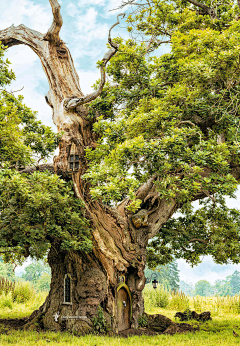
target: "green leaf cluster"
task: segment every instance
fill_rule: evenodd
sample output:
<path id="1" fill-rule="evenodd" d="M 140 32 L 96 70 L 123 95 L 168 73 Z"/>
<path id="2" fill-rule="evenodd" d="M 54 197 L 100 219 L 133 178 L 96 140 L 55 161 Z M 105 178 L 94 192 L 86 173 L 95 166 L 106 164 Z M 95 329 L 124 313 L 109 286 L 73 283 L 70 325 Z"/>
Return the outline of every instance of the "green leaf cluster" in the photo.
<path id="1" fill-rule="evenodd" d="M 29 256 L 36 259 L 44 258 L 50 247 L 55 245 L 66 251 L 81 251 L 90 252 L 92 245 L 89 224 L 84 215 L 84 204 L 74 196 L 73 186 L 48 171 L 44 172 L 37 171 L 32 174 L 20 173 L 20 170 L 28 165 L 38 165 L 41 160 L 46 160 L 52 155 L 58 144 L 62 134 L 55 134 L 50 127 L 43 125 L 36 117 L 36 113 L 23 104 L 23 96 L 16 97 L 11 93 L 4 89 L 15 78 L 14 74 L 9 68 L 9 61 L 4 61 L 4 48 L 0 45 L 0 84 L 1 88 L 0 93 L 0 252 L 6 262 L 22 263 L 25 258 Z"/>
<path id="2" fill-rule="evenodd" d="M 154 174 L 158 177 L 157 187 L 161 197 L 170 201 L 173 199 L 182 204 L 192 200 L 198 193 L 217 194 L 232 196 L 237 186 L 237 181 L 231 173 L 231 162 L 239 163 L 239 107 L 238 103 L 239 85 L 239 54 L 240 24 L 230 16 L 232 9 L 230 5 L 228 23 L 223 29 L 217 28 L 207 16 L 200 16 L 186 8 L 177 11 L 173 3 L 170 7 L 172 12 L 178 19 L 176 24 L 168 24 L 171 35 L 171 53 L 153 56 L 146 55 L 146 44 L 138 43 L 132 39 L 125 42 L 121 41 L 119 51 L 113 59 L 107 69 L 112 81 L 106 85 L 102 97 L 91 106 L 91 111 L 95 110 L 99 116 L 93 127 L 100 137 L 97 150 L 87 149 L 86 153 L 90 163 L 90 167 L 85 177 L 92 182 L 92 195 L 97 198 L 101 197 L 107 204 L 114 200 L 119 202 L 124 196 L 129 196 L 134 200 L 133 191 Z M 152 1 L 151 23 L 163 20 L 159 13 L 163 1 Z M 144 22 L 144 26 L 136 26 L 148 36 L 151 25 Z M 141 20 L 136 16 L 133 20 L 137 22 Z M 221 134 L 225 139 L 219 142 Z M 207 169 L 209 175 L 204 174 Z"/>
<path id="3" fill-rule="evenodd" d="M 194 211 L 192 207 L 186 208 L 186 206 L 181 210 L 182 214 L 177 218 L 172 218 L 163 226 L 158 234 L 149 244 L 147 252 L 148 261 L 153 265 L 166 263 L 173 258 L 183 258 L 192 265 L 197 265 L 201 260 L 201 255 L 211 255 L 215 262 L 221 264 L 233 262 L 234 263 L 240 263 L 240 210 L 228 208 L 222 196 L 214 202 L 210 199 L 205 199 L 201 201 L 198 209 Z"/>
<path id="4" fill-rule="evenodd" d="M 239 102 L 240 84 L 240 46 L 240 10 L 236 3 L 228 0 L 221 2 L 205 0 L 204 4 L 215 9 L 218 18 L 212 18 L 191 3 L 184 1 L 153 0 L 146 2 L 140 0 L 127 20 L 132 38 L 126 41 L 118 38 L 119 50 L 111 60 L 107 68 L 109 79 L 100 98 L 90 106 L 90 110 L 96 114 L 95 131 L 100 138 L 96 149 L 87 149 L 86 154 L 90 162 L 89 169 L 85 176 L 92 184 L 91 194 L 96 198 L 101 198 L 107 203 L 117 202 L 128 195 L 132 201 L 132 211 L 144 206 L 135 197 L 135 192 L 149 177 L 156 176 L 156 187 L 160 197 L 168 202 L 175 201 L 182 209 L 182 215 L 175 219 L 169 220 L 149 246 L 148 251 L 148 263 L 154 267 L 170 262 L 175 258 L 184 258 L 193 265 L 199 263 L 202 255 L 212 255 L 216 263 L 239 262 L 240 256 L 239 210 L 227 208 L 224 200 L 225 196 L 233 197 L 238 184 L 236 170 L 240 161 L 240 106 Z M 209 196 L 196 212 L 191 206 L 193 200 Z M 162 41 L 169 41 L 168 52 L 163 54 Z"/>
<path id="5" fill-rule="evenodd" d="M 47 172 L 35 172 L 31 175 L 27 174 L 22 174 L 6 169 L 0 171 L 0 248 L 8 249 L 4 255 L 5 260 L 12 258 L 12 254 L 19 258 L 31 256 L 33 258 L 40 259 L 44 257 L 51 244 L 58 243 L 62 249 L 67 251 L 72 250 L 90 251 L 92 246 L 89 225 L 84 216 L 84 207 L 83 202 L 75 197 L 71 187 L 57 176 Z"/>

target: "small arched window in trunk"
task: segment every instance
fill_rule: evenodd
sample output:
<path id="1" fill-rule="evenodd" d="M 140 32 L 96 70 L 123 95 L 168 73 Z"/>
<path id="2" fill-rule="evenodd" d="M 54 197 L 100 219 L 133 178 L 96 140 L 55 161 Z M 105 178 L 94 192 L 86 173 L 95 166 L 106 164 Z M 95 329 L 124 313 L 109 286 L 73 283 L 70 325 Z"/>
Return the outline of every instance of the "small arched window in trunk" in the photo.
<path id="1" fill-rule="evenodd" d="M 68 274 L 66 274 L 64 280 L 64 303 L 72 304 L 71 303 L 71 276 Z"/>
<path id="2" fill-rule="evenodd" d="M 68 167 L 70 171 L 74 171 L 79 170 L 79 163 L 80 159 L 79 158 L 79 154 L 76 145 L 73 143 L 71 147 L 70 154 L 68 158 Z"/>

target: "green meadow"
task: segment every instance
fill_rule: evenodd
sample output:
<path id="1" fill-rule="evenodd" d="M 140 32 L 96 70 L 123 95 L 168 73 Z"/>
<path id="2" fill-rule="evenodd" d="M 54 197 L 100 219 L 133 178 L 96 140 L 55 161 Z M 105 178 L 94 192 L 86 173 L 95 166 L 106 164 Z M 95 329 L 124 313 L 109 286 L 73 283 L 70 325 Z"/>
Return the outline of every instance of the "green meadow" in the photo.
<path id="1" fill-rule="evenodd" d="M 137 336 L 126 338 L 91 335 L 79 337 L 67 332 L 58 333 L 52 332 L 45 332 L 14 330 L 8 329 L 2 324 L 0 324 L 0 346 L 11 345 L 25 345 L 29 346 L 42 345 L 61 345 L 92 346 L 120 346 L 124 345 L 139 346 L 156 345 L 173 346 L 178 345 L 191 346 L 204 346 L 219 345 L 228 346 L 240 344 L 240 304 L 239 296 L 231 297 L 188 297 L 183 294 L 171 294 L 165 291 L 160 287 L 154 291 L 151 287 L 147 286 L 144 291 L 146 310 L 149 314 L 162 314 L 174 320 L 175 311 L 183 311 L 187 308 L 193 309 L 199 312 L 210 310 L 212 317 L 212 321 L 201 323 L 194 321 L 188 322 L 199 327 L 199 331 L 192 333 L 169 335 L 145 336 Z M 47 292 L 37 292 L 29 285 L 24 283 L 17 288 L 16 293 L 9 292 L 0 296 L 0 319 L 13 318 L 20 318 L 28 316 L 44 302 Z M 239 336 L 232 335 L 234 330 Z"/>

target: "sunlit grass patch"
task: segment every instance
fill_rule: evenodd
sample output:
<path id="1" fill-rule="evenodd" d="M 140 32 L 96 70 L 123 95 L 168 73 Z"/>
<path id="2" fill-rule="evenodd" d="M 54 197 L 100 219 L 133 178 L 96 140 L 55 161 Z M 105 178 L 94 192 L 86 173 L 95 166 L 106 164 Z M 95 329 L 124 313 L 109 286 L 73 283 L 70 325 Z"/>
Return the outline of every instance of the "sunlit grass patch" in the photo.
<path id="1" fill-rule="evenodd" d="M 151 292 L 152 288 L 149 288 L 144 292 L 146 304 L 146 312 L 150 314 L 162 314 L 177 322 L 179 321 L 173 317 L 177 311 L 183 311 L 188 304 L 190 309 L 196 309 L 198 313 L 208 310 L 212 312 L 213 320 L 203 323 L 195 321 L 189 321 L 188 323 L 199 326 L 199 331 L 192 333 L 169 335 L 145 336 L 136 336 L 125 339 L 125 338 L 103 336 L 89 335 L 78 337 L 70 333 L 25 331 L 21 330 L 15 331 L 5 328 L 0 325 L 0 346 L 12 345 L 21 346 L 26 346 L 63 345 L 90 346 L 146 346 L 150 345 L 163 346 L 225 346 L 240 345 L 240 337 L 233 337 L 233 330 L 240 335 L 240 317 L 237 312 L 237 309 L 233 308 L 234 304 L 238 302 L 238 297 L 189 297 L 179 294 L 172 295 L 160 289 L 155 291 L 155 293 Z M 16 301 L 12 301 L 12 308 L 0 304 L 0 318 L 20 318 L 28 316 L 46 300 L 47 292 L 35 292 L 34 290 L 27 301 L 20 303 Z M 161 293 L 165 295 L 163 298 L 158 297 L 158 306 L 162 302 L 169 302 L 165 308 L 158 307 L 154 305 L 154 296 Z"/>
<path id="2" fill-rule="evenodd" d="M 44 302 L 46 298 L 47 294 L 47 292 L 34 292 L 29 298 L 29 300 L 28 300 L 23 303 L 15 301 L 13 301 L 13 298 L 9 293 L 7 297 L 5 295 L 1 295 L 0 298 L 0 319 L 15 318 L 21 318 L 29 316 L 32 312 L 40 307 Z M 9 304 L 5 303 L 7 298 L 9 300 Z"/>
<path id="3" fill-rule="evenodd" d="M 207 331 L 201 330 L 200 332 L 183 334 L 177 334 L 173 336 L 168 335 L 146 336 L 136 336 L 128 338 L 128 339 L 116 337 L 109 337 L 90 335 L 82 337 L 77 337 L 68 333 L 58 333 L 50 332 L 42 333 L 18 331 L 12 332 L 8 335 L 0 335 L 0 346 L 11 345 L 26 345 L 31 346 L 40 345 L 61 345 L 92 346 L 123 346 L 127 345 L 142 346 L 154 345 L 158 346 L 162 345 L 165 346 L 194 346 L 211 346 L 215 345 L 228 346 L 236 345 L 240 344 L 240 339 L 233 336 L 231 328 L 221 330 L 212 328 Z"/>

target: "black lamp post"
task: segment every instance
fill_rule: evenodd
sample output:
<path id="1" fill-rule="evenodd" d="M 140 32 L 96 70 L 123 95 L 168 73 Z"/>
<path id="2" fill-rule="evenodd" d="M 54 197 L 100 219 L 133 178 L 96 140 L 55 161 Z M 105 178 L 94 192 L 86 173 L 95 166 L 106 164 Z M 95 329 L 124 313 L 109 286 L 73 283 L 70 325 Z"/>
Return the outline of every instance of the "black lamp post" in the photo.
<path id="1" fill-rule="evenodd" d="M 152 273 L 149 279 L 148 277 L 146 280 L 146 283 L 150 283 L 152 279 L 153 276 L 154 280 L 152 282 L 153 288 L 156 289 L 158 284 L 158 283 L 157 279 L 156 281 L 157 275 L 156 273 Z"/>

